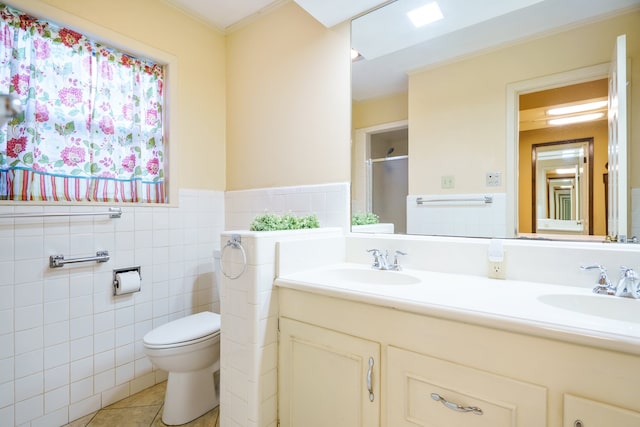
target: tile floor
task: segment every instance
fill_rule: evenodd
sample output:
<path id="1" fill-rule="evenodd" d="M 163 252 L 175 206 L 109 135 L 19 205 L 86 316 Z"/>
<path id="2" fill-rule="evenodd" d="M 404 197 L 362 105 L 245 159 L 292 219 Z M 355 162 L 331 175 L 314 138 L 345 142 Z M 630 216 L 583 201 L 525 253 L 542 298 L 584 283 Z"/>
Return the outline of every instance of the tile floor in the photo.
<path id="1" fill-rule="evenodd" d="M 161 421 L 166 381 L 165 381 L 102 409 L 70 423 L 63 427 L 162 427 L 166 425 Z M 219 406 L 193 421 L 183 425 L 185 427 L 219 427 Z"/>

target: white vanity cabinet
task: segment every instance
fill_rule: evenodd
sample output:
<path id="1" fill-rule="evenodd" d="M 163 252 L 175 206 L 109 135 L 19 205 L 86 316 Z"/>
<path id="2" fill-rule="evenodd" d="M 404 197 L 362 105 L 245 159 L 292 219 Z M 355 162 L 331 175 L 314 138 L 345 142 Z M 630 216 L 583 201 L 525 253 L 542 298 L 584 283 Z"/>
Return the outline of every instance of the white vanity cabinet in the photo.
<path id="1" fill-rule="evenodd" d="M 279 413 L 281 426 L 327 427 L 367 427 L 380 425 L 380 345 L 374 342 L 281 317 L 279 324 L 280 331 L 279 352 Z"/>
<path id="2" fill-rule="evenodd" d="M 385 306 L 385 301 L 363 302 L 353 295 L 335 295 L 330 292 L 280 284 L 279 293 L 280 326 L 279 359 L 279 415 L 281 427 L 335 426 L 400 427 L 405 426 L 444 427 L 458 426 L 579 427 L 640 427 L 640 356 L 567 341 L 504 328 L 477 325 L 473 314 L 459 313 L 449 318 L 441 312 L 411 312 Z M 372 372 L 373 402 L 368 400 L 367 379 L 371 354 L 375 359 Z"/>

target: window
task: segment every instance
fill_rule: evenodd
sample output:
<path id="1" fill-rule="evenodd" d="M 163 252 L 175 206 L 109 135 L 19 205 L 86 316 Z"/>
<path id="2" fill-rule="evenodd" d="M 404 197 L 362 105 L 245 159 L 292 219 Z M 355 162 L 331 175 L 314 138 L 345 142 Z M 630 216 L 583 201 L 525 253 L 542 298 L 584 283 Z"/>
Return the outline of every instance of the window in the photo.
<path id="1" fill-rule="evenodd" d="M 11 121 L 0 130 L 0 199 L 10 200 L 166 203 L 165 176 L 164 96 L 164 67 L 148 60 L 137 58 L 94 41 L 79 32 L 38 19 L 4 5 L 0 5 L 0 93 L 15 93 L 23 103 L 24 113 Z"/>

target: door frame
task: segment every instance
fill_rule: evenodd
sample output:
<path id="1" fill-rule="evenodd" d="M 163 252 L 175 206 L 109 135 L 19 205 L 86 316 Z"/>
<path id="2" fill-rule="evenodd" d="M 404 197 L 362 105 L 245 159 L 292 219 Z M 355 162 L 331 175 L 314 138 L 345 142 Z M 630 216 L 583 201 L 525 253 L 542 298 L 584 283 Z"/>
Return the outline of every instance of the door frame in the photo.
<path id="1" fill-rule="evenodd" d="M 507 85 L 506 126 L 506 154 L 507 158 L 506 179 L 507 237 L 518 237 L 518 197 L 517 190 L 518 186 L 519 122 L 519 95 L 535 92 L 607 78 L 609 77 L 610 62 L 600 64 L 513 83 Z"/>

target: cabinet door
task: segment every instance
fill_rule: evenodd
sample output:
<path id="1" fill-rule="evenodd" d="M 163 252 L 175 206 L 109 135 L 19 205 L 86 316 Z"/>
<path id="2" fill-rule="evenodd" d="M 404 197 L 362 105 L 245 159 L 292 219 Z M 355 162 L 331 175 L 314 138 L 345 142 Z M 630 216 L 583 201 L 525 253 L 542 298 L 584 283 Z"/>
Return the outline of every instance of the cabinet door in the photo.
<path id="1" fill-rule="evenodd" d="M 395 427 L 409 426 L 442 427 L 462 426 L 485 427 L 538 427 L 546 425 L 546 388 L 530 384 L 427 356 L 389 346 L 387 362 L 387 386 L 384 393 L 387 397 L 388 419 L 387 425 Z"/>
<path id="2" fill-rule="evenodd" d="M 359 426 L 374 427 L 379 425 L 380 355 L 380 345 L 374 342 L 288 319 L 280 318 L 279 367 L 279 413 L 281 427 L 355 427 Z"/>
<path id="3" fill-rule="evenodd" d="M 564 427 L 604 427 L 608 426 L 623 427 L 636 427 L 640 426 L 640 413 L 598 402 L 566 394 L 564 396 Z"/>

